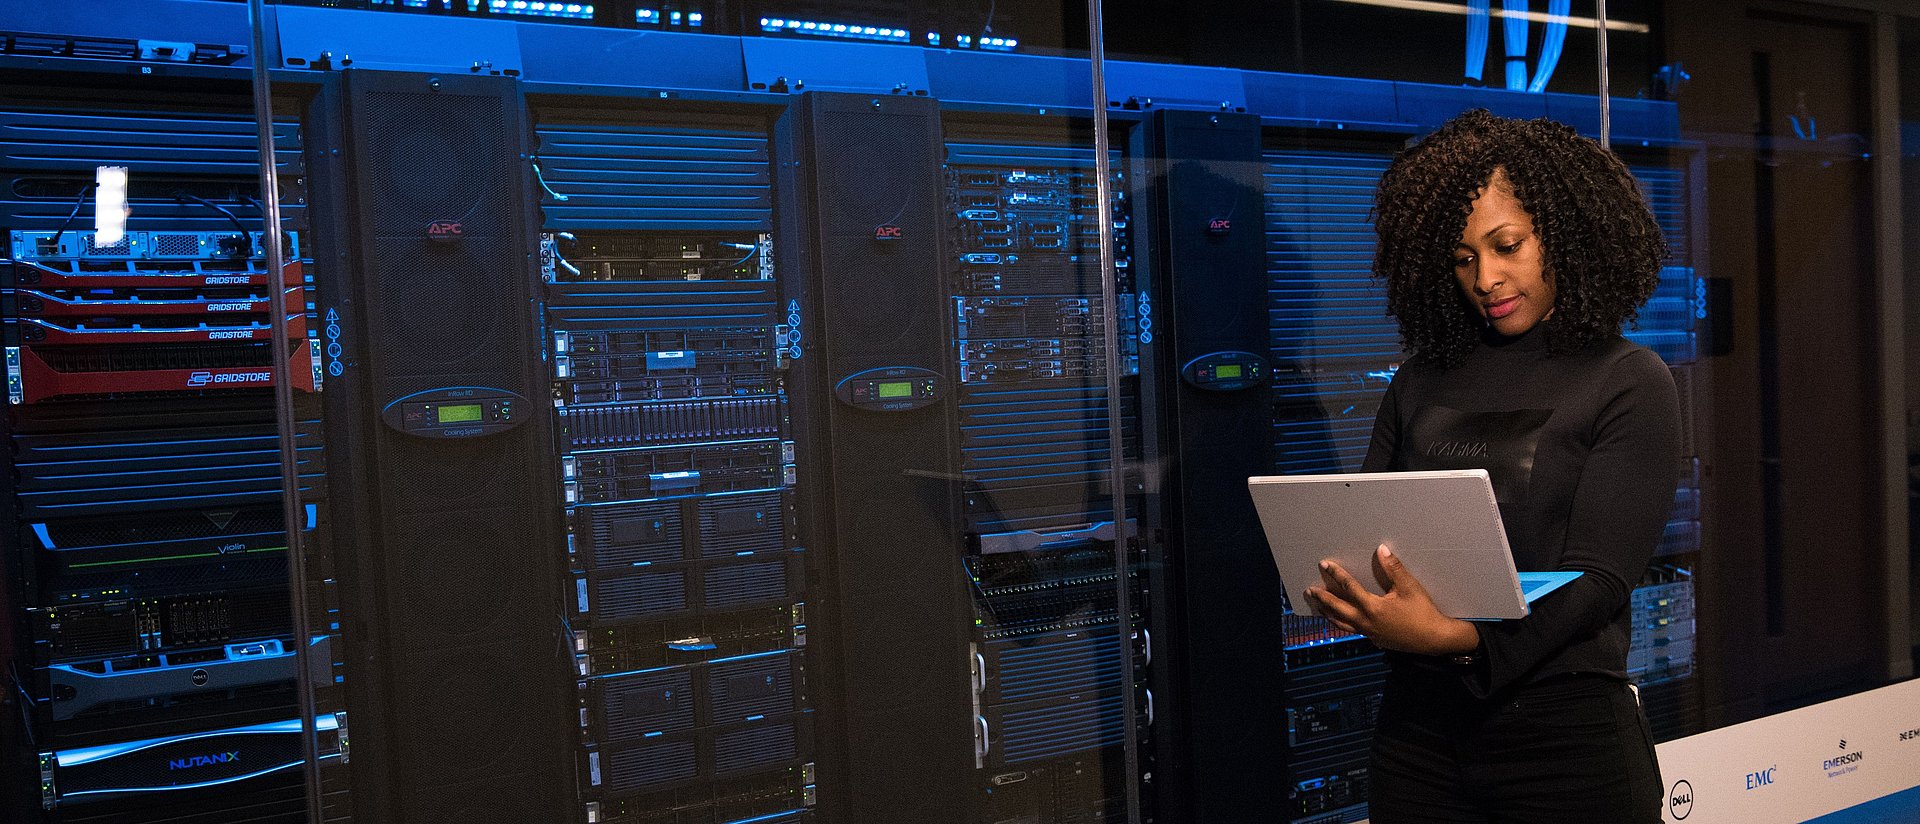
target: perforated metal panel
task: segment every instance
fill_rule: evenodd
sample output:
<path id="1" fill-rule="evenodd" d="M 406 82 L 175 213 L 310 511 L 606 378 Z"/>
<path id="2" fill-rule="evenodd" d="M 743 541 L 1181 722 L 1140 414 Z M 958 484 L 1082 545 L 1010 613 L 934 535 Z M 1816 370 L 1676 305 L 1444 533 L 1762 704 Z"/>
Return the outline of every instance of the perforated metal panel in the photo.
<path id="1" fill-rule="evenodd" d="M 93 181 L 95 166 L 108 163 L 130 166 L 129 197 L 144 229 L 224 229 L 232 226 L 222 215 L 201 205 L 175 201 L 172 190 L 183 189 L 231 207 L 243 220 L 257 227 L 258 213 L 241 202 L 238 195 L 259 196 L 256 124 L 247 99 L 235 97 L 219 103 L 189 102 L 189 97 L 157 98 L 147 106 L 129 102 L 123 93 L 110 99 L 88 99 L 82 94 L 59 100 L 16 99 L 0 107 L 0 161 L 5 185 L 0 185 L 0 222 L 9 228 L 53 230 L 67 219 L 82 188 Z M 278 164 L 286 184 L 304 171 L 298 122 L 277 118 L 274 129 Z M 297 226 L 303 205 L 290 198 L 282 215 Z"/>
<path id="2" fill-rule="evenodd" d="M 1284 474 L 1357 470 L 1364 454 L 1379 400 L 1401 355 L 1397 323 L 1387 315 L 1384 289 L 1370 275 L 1376 238 L 1369 218 L 1377 182 L 1392 156 L 1386 148 L 1306 147 L 1266 153 L 1265 189 L 1270 331 L 1275 370 L 1275 468 Z"/>
<path id="3" fill-rule="evenodd" d="M 554 107 L 537 111 L 537 144 L 543 178 L 550 190 L 543 193 L 547 227 L 561 229 L 730 229 L 764 231 L 771 227 L 772 201 L 768 126 L 757 118 L 704 115 L 693 121 L 649 111 L 642 126 L 639 115 L 622 117 L 612 112 Z"/>

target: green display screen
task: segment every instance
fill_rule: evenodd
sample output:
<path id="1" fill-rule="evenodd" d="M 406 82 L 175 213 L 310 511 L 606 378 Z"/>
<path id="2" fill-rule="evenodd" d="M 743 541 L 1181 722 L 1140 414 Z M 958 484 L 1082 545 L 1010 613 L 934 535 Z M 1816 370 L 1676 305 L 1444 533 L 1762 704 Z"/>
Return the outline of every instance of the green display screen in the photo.
<path id="1" fill-rule="evenodd" d="M 885 382 L 877 384 L 877 393 L 879 398 L 884 399 L 911 398 L 913 394 L 911 382 Z"/>
<path id="2" fill-rule="evenodd" d="M 437 417 L 439 424 L 481 421 L 483 417 L 482 404 L 465 404 L 459 405 L 441 406 L 437 408 Z"/>
<path id="3" fill-rule="evenodd" d="M 1233 379 L 1243 377 L 1243 366 L 1238 364 L 1224 364 L 1215 367 L 1215 377 L 1221 379 Z"/>

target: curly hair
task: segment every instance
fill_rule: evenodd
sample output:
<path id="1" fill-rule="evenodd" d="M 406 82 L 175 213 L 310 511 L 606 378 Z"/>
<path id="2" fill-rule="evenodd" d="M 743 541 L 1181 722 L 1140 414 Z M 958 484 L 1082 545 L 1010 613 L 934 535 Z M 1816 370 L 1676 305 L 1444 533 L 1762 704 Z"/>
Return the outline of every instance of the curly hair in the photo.
<path id="1" fill-rule="evenodd" d="M 1579 352 L 1619 333 L 1653 293 L 1668 247 L 1642 192 L 1628 168 L 1610 151 L 1563 124 L 1545 119 L 1519 120 L 1498 117 L 1483 109 L 1463 112 L 1393 160 L 1378 184 L 1373 215 L 1378 241 L 1372 273 L 1385 283 L 1389 313 L 1398 320 L 1404 345 L 1414 355 L 1444 366 L 1457 365 L 1480 339 L 1484 324 L 1466 301 L 1455 278 L 1453 258 L 1474 200 L 1498 168 L 1532 221 L 1544 255 L 1545 276 L 1553 279 L 1557 294 L 1547 335 L 1550 354 Z"/>

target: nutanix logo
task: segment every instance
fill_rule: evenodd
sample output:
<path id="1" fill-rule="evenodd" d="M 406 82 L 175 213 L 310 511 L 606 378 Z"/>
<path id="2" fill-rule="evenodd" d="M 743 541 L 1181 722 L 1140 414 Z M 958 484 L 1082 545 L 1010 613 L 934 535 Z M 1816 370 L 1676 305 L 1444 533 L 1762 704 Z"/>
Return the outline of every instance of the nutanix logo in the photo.
<path id="1" fill-rule="evenodd" d="M 1898 740 L 1902 742 L 1908 742 L 1920 740 L 1920 727 L 1899 732 L 1898 736 Z"/>
<path id="2" fill-rule="evenodd" d="M 238 750 L 200 755 L 190 756 L 183 758 L 168 760 L 168 766 L 169 770 L 178 770 L 195 768 L 235 762 L 239 760 Z"/>

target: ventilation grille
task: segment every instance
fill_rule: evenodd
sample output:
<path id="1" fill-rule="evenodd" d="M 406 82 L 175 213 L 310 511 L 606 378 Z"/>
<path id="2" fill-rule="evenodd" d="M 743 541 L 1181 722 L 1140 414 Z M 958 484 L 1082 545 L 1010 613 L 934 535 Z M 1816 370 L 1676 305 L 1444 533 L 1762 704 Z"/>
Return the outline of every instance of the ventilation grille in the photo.
<path id="1" fill-rule="evenodd" d="M 635 575 L 614 579 L 601 579 L 595 586 L 594 610 L 597 616 L 604 619 L 634 618 L 682 611 L 688 607 L 684 572 L 674 571 Z"/>
<path id="2" fill-rule="evenodd" d="M 796 731 L 791 723 L 779 723 L 724 733 L 715 738 L 715 773 L 721 775 L 734 774 L 791 760 L 798 756 L 798 743 Z"/>
<path id="3" fill-rule="evenodd" d="M 719 567 L 707 570 L 704 577 L 705 588 L 704 595 L 705 605 L 711 610 L 786 599 L 789 593 L 786 562 L 770 562 Z"/>
<path id="4" fill-rule="evenodd" d="M 697 121 L 635 124 L 631 114 L 615 119 L 605 112 L 558 108 L 537 110 L 537 134 L 542 177 L 551 191 L 542 201 L 549 229 L 770 230 L 772 206 L 770 148 L 767 124 L 755 118 L 704 116 Z"/>

